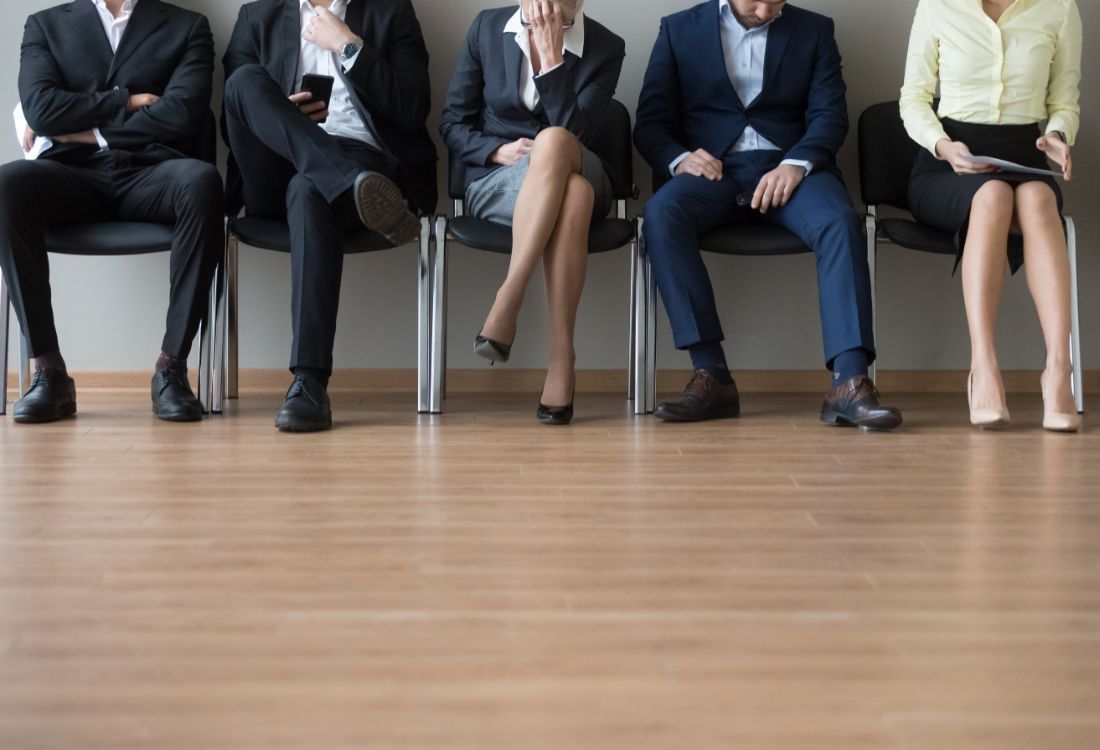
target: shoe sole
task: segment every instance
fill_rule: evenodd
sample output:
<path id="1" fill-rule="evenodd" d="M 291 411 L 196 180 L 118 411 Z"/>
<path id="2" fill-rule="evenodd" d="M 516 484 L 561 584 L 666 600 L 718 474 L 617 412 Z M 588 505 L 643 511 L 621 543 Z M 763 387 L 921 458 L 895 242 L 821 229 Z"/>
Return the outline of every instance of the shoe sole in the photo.
<path id="1" fill-rule="evenodd" d="M 868 420 L 860 422 L 854 421 L 838 412 L 828 412 L 822 411 L 820 417 L 822 422 L 832 426 L 845 427 L 856 427 L 871 431 L 888 431 L 893 430 L 901 426 L 903 420 L 885 417 L 878 420 Z"/>
<path id="2" fill-rule="evenodd" d="M 739 405 L 723 407 L 712 411 L 701 417 L 694 418 L 656 412 L 655 416 L 663 421 L 671 423 L 691 423 L 723 419 L 732 419 L 740 417 L 740 409 Z"/>
<path id="3" fill-rule="evenodd" d="M 510 359 L 510 352 L 504 354 L 490 343 L 486 342 L 475 343 L 474 348 L 475 354 L 489 360 L 492 363 L 498 362 L 505 363 Z"/>
<path id="4" fill-rule="evenodd" d="M 12 418 L 14 422 L 22 424 L 46 424 L 74 417 L 77 412 L 76 404 L 74 403 L 62 407 L 56 416 L 51 416 L 43 418 L 39 417 L 15 415 L 14 412 Z"/>
<path id="5" fill-rule="evenodd" d="M 305 422 L 281 422 L 277 421 L 275 425 L 279 432 L 297 434 L 326 431 L 332 428 L 332 421 L 311 423 Z"/>
<path id="6" fill-rule="evenodd" d="M 203 417 L 201 413 L 197 415 L 192 414 L 174 413 L 161 414 L 154 405 L 153 410 L 154 416 L 159 420 L 163 421 L 180 423 L 197 422 L 202 421 Z"/>
<path id="7" fill-rule="evenodd" d="M 407 209 L 404 197 L 396 184 L 382 175 L 372 174 L 356 182 L 356 204 L 360 220 L 367 228 L 384 236 L 395 246 L 399 246 L 411 243 L 419 237 L 421 229 L 420 221 Z"/>

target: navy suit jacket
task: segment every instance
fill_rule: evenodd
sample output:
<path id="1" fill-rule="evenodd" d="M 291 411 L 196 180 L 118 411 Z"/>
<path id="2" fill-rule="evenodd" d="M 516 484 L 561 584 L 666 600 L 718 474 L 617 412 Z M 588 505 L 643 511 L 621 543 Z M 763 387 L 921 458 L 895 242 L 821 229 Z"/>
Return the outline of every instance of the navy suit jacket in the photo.
<path id="1" fill-rule="evenodd" d="M 667 175 L 669 164 L 682 154 L 702 148 L 719 159 L 734 145 L 748 125 L 783 150 L 786 158 L 810 161 L 816 170 L 835 168 L 835 157 L 847 134 L 849 126 L 840 52 L 835 41 L 832 19 L 788 5 L 768 30 L 763 92 L 752 102 L 741 102 L 726 69 L 721 41 L 719 10 L 714 0 L 664 18 L 645 76 L 636 116 L 635 145 L 656 172 Z"/>
<path id="2" fill-rule="evenodd" d="M 504 28 L 516 11 L 516 5 L 504 8 L 484 11 L 475 19 L 459 57 L 448 92 L 440 130 L 444 142 L 466 167 L 467 186 L 498 167 L 489 163 L 489 157 L 497 148 L 520 138 L 533 138 L 544 128 L 555 126 L 567 129 L 589 148 L 597 134 L 601 119 L 616 90 L 625 53 L 625 41 L 586 15 L 583 58 L 566 51 L 563 64 L 549 73 L 535 78 L 541 101 L 533 113 L 521 101 L 520 78 L 524 56 L 511 34 L 505 36 Z"/>

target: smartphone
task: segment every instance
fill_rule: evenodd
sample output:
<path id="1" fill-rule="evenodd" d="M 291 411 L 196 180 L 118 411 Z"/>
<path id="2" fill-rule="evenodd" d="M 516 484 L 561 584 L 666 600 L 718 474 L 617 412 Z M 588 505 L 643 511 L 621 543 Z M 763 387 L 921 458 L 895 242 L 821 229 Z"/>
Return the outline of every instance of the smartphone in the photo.
<path id="1" fill-rule="evenodd" d="M 327 108 L 330 102 L 334 81 L 332 76 L 312 74 L 304 74 L 300 91 L 307 91 L 311 93 L 311 99 L 306 103 L 320 102 L 324 102 Z"/>

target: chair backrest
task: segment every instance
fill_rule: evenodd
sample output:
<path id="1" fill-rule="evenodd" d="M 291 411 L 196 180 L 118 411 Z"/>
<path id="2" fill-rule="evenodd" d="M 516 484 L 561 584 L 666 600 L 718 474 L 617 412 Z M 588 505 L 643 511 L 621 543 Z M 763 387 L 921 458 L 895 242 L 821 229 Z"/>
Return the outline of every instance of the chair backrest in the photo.
<path id="1" fill-rule="evenodd" d="M 888 205 L 908 210 L 908 189 L 911 173 L 920 148 L 909 136 L 904 127 L 897 100 L 874 105 L 866 109 L 860 117 L 858 126 L 859 164 L 861 179 L 861 196 L 865 205 Z"/>
<path id="2" fill-rule="evenodd" d="M 592 151 L 600 157 L 611 181 L 614 198 L 619 201 L 634 197 L 633 173 L 632 126 L 629 110 L 620 102 L 614 99 L 609 102 L 592 145 Z M 449 155 L 449 197 L 454 200 L 465 199 L 466 167 L 452 151 Z"/>

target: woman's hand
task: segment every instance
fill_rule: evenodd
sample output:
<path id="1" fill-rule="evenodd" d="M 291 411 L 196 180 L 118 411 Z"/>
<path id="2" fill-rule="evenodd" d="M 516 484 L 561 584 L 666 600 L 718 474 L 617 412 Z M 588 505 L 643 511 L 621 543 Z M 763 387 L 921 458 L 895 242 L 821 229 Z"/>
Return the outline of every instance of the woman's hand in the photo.
<path id="1" fill-rule="evenodd" d="M 526 138 L 521 138 L 513 142 L 503 145 L 491 154 L 490 159 L 491 163 L 502 166 L 510 166 L 517 163 L 524 157 L 530 153 L 534 145 L 534 140 Z"/>
<path id="2" fill-rule="evenodd" d="M 1041 151 L 1052 161 L 1062 167 L 1064 179 L 1070 182 L 1072 175 L 1072 163 L 1069 145 L 1058 136 L 1052 133 L 1040 137 L 1036 143 L 1037 149 Z"/>
<path id="3" fill-rule="evenodd" d="M 33 148 L 36 138 L 35 132 L 27 125 L 24 132 L 21 145 L 24 152 L 28 152 Z"/>
<path id="4" fill-rule="evenodd" d="M 955 172 L 960 175 L 983 174 L 999 171 L 994 167 L 970 163 L 967 158 L 972 157 L 972 153 L 964 143 L 950 140 L 945 138 L 940 140 L 936 145 L 936 151 L 939 158 L 949 163 Z"/>
<path id="5" fill-rule="evenodd" d="M 529 34 L 537 52 L 540 63 L 539 74 L 563 63 L 564 32 L 564 20 L 559 6 L 552 0 L 522 0 L 523 19 L 530 25 Z"/>

